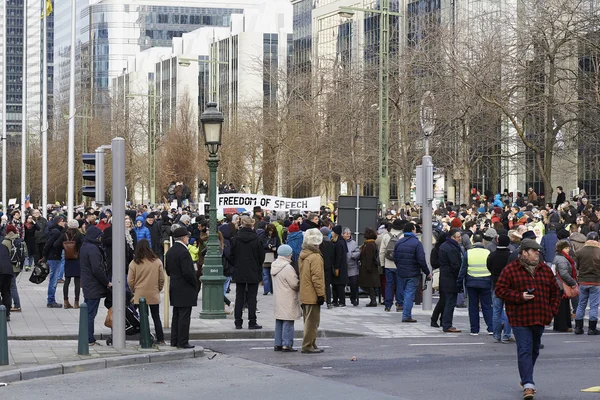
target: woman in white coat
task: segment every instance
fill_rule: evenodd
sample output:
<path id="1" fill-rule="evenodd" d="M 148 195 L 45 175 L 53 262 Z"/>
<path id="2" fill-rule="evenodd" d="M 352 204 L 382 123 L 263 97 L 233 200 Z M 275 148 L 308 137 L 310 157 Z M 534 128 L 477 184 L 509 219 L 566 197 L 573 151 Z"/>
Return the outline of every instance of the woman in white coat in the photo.
<path id="1" fill-rule="evenodd" d="M 294 332 L 294 321 L 300 319 L 302 315 L 299 298 L 299 279 L 295 269 L 291 264 L 291 259 L 293 251 L 291 247 L 287 245 L 281 245 L 277 250 L 278 257 L 271 265 L 271 273 L 273 286 L 274 300 L 274 314 L 276 319 L 275 330 L 275 343 L 274 350 L 285 352 L 296 352 L 297 350 L 293 348 Z"/>

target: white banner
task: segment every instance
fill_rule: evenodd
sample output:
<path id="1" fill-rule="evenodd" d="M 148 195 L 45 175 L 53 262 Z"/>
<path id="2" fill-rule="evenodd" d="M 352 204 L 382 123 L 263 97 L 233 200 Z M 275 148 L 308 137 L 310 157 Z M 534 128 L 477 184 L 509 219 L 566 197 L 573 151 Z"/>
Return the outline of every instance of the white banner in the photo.
<path id="1" fill-rule="evenodd" d="M 241 208 L 251 212 L 255 206 L 259 206 L 265 210 L 278 211 L 303 210 L 312 211 L 319 211 L 320 207 L 320 197 L 301 198 L 297 199 L 272 196 L 238 193 L 232 194 L 218 194 L 218 209 L 221 210 L 229 208 Z"/>

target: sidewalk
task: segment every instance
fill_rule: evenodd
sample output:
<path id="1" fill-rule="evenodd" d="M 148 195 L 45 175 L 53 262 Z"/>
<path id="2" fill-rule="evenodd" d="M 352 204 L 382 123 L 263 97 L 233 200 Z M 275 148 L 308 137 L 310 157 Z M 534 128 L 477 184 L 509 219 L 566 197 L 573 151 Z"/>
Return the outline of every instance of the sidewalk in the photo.
<path id="1" fill-rule="evenodd" d="M 364 307 L 369 299 L 361 298 L 359 307 L 348 306 L 344 308 L 322 309 L 320 329 L 322 336 L 347 336 L 364 335 L 385 338 L 396 338 L 422 336 L 450 336 L 437 329 L 429 326 L 431 311 L 422 311 L 421 305 L 413 307 L 413 318 L 417 319 L 418 323 L 401 323 L 402 314 L 394 311 L 385 313 L 383 307 L 371 308 Z M 21 302 L 22 312 L 11 312 L 11 320 L 8 324 L 8 339 L 46 340 L 61 339 L 77 339 L 79 321 L 79 310 L 52 309 L 46 307 L 47 281 L 38 286 L 29 282 L 29 272 L 23 272 L 18 279 L 18 288 Z M 201 293 L 198 302 L 198 307 L 193 309 L 190 332 L 192 339 L 211 339 L 272 337 L 275 323 L 273 309 L 273 295 L 263 296 L 261 286 L 258 296 L 258 323 L 263 326 L 263 331 L 252 331 L 247 329 L 247 320 L 244 320 L 244 330 L 235 330 L 232 315 L 220 320 L 199 319 L 201 309 Z M 110 335 L 110 329 L 103 326 L 107 311 L 101 302 L 95 325 L 95 332 L 97 340 L 103 340 Z M 460 329 L 468 329 L 467 309 L 455 309 L 455 326 Z M 56 293 L 57 301 L 61 302 L 63 285 L 59 283 Z M 160 314 L 164 326 L 164 302 L 161 294 Z M 303 325 L 301 320 L 295 323 L 297 333 L 302 331 Z M 233 301 L 235 290 L 232 284 L 232 292 L 227 296 Z M 72 282 L 70 299 L 73 303 L 73 284 Z M 165 329 L 165 333 L 168 338 L 171 329 Z M 153 332 L 151 319 L 151 331 Z"/>

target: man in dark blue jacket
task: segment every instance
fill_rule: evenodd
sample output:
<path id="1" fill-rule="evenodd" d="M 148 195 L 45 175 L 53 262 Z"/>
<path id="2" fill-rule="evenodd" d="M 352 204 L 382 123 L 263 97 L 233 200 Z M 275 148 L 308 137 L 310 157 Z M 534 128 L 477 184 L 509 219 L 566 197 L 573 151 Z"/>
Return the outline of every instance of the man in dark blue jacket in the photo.
<path id="1" fill-rule="evenodd" d="M 62 308 L 62 304 L 56 302 L 55 295 L 57 285 L 61 275 L 61 268 L 62 250 L 63 252 L 62 244 L 59 246 L 55 245 L 63 233 L 66 224 L 66 220 L 64 216 L 60 215 L 48 223 L 48 227 L 49 231 L 47 235 L 43 253 L 43 257 L 42 261 L 46 261 L 49 268 L 47 303 L 47 308 Z"/>
<path id="2" fill-rule="evenodd" d="M 407 322 L 411 323 L 418 322 L 412 316 L 412 310 L 415 294 L 420 282 L 419 279 L 421 272 L 431 279 L 431 274 L 427 265 L 423 245 L 416 236 L 416 226 L 412 223 L 408 223 L 403 227 L 404 236 L 396 242 L 394 249 L 394 260 L 399 278 L 404 291 L 403 313 L 402 322 Z"/>
<path id="3" fill-rule="evenodd" d="M 108 290 L 112 285 L 105 270 L 105 255 L 101 247 L 102 231 L 94 225 L 87 228 L 85 238 L 80 251 L 79 255 L 81 270 L 81 285 L 88 313 L 88 341 L 90 345 L 97 345 L 94 335 L 94 321 L 98 311 L 100 300 L 107 296 Z"/>

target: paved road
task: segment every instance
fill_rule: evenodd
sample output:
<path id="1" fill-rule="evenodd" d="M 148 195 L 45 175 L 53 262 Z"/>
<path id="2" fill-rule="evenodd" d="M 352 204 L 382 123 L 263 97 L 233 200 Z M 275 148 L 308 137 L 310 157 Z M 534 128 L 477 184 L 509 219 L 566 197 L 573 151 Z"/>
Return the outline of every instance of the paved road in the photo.
<path id="1" fill-rule="evenodd" d="M 216 351 L 215 358 L 135 367 L 121 368 L 41 379 L 14 384 L 0 390 L 1 399 L 23 399 L 42 398 L 60 393 L 61 400 L 79 400 L 84 390 L 87 399 L 107 399 L 107 393 L 119 398 L 139 398 L 142 393 L 145 400 L 175 398 L 188 399 L 209 398 L 214 395 L 231 399 L 362 399 L 366 398 L 415 400 L 422 399 L 440 400 L 470 398 L 501 400 L 522 398 L 516 366 L 515 344 L 493 344 L 489 336 L 423 337 L 411 339 L 358 338 L 340 338 L 320 339 L 318 344 L 326 350 L 322 355 L 309 355 L 272 352 L 272 341 L 256 340 L 200 341 L 196 342 Z M 597 394 L 581 393 L 580 389 L 600 385 L 598 345 L 600 338 L 548 333 L 544 338 L 545 347 L 540 357 L 536 371 L 539 400 L 572 400 L 597 398 Z M 349 361 L 354 355 L 357 361 Z"/>

